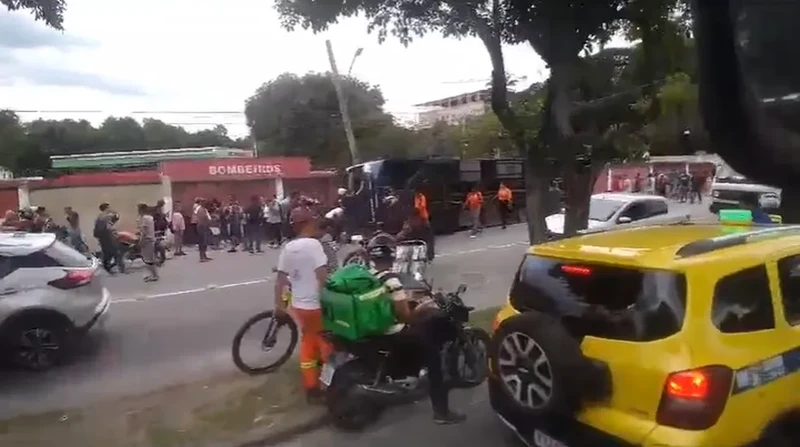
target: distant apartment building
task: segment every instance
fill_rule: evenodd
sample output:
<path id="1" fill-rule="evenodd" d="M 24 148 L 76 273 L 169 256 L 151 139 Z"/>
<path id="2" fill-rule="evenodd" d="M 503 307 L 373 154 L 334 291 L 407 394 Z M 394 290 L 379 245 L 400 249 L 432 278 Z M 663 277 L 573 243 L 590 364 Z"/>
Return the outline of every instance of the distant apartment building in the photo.
<path id="1" fill-rule="evenodd" d="M 9 169 L 5 167 L 1 166 L 0 167 L 0 180 L 12 180 L 14 177 L 13 172 Z"/>
<path id="2" fill-rule="evenodd" d="M 413 105 L 420 110 L 418 116 L 417 127 L 422 128 L 429 127 L 440 120 L 452 125 L 463 123 L 469 117 L 483 115 L 488 110 L 491 93 L 487 88 L 483 90 L 471 92 L 436 100 Z"/>

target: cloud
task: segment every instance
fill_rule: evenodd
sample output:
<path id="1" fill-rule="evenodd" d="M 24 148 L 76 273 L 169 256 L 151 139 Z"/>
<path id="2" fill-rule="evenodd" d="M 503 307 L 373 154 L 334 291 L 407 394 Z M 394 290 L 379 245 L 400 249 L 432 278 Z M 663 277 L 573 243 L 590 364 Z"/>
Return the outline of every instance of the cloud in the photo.
<path id="1" fill-rule="evenodd" d="M 92 89 L 116 95 L 142 96 L 147 93 L 138 86 L 121 81 L 111 79 L 95 74 L 76 71 L 53 66 L 29 65 L 0 52 L 0 61 L 2 65 L 0 69 L 0 85 L 14 85 L 16 80 L 21 80 L 36 85 L 62 87 L 80 87 Z"/>
<path id="2" fill-rule="evenodd" d="M 0 11 L 0 48 L 13 49 L 23 49 L 50 48 L 65 49 L 79 47 L 90 47 L 96 45 L 92 41 L 57 31 L 48 27 L 42 22 L 35 21 L 31 15 L 20 12 L 14 12 Z"/>

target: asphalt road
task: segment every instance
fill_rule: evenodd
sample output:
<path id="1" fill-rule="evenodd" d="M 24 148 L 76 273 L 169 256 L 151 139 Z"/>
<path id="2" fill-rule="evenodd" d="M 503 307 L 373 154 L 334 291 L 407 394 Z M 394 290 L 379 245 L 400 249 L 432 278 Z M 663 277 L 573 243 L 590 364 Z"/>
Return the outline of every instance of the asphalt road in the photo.
<path id="1" fill-rule="evenodd" d="M 144 283 L 142 269 L 104 279 L 114 298 L 105 327 L 91 334 L 80 357 L 69 365 L 41 374 L 0 370 L 0 418 L 81 405 L 95 400 L 151 391 L 190 380 L 200 380 L 217 374 L 235 370 L 230 352 L 233 335 L 247 318 L 272 306 L 272 268 L 277 264 L 277 251 L 267 249 L 264 254 L 212 252 L 213 262 L 198 264 L 196 251 L 185 257 L 169 260 L 161 272 L 162 280 L 156 283 Z M 429 271 L 436 287 L 455 288 L 462 282 L 469 286 L 464 299 L 478 308 L 499 305 L 504 298 L 509 281 L 525 250 L 527 237 L 524 226 L 517 225 L 506 229 L 487 229 L 481 237 L 472 240 L 463 233 L 437 238 L 437 257 Z"/>
<path id="2" fill-rule="evenodd" d="M 271 270 L 277 263 L 277 251 L 267 249 L 264 254 L 213 252 L 214 262 L 198 264 L 195 251 L 185 257 L 170 260 L 162 270 L 162 280 L 156 283 L 144 283 L 141 267 L 128 274 L 104 278 L 114 297 L 109 318 L 104 327 L 90 335 L 78 358 L 69 365 L 41 374 L 0 370 L 0 418 L 82 405 L 92 401 L 151 391 L 191 380 L 199 380 L 235 369 L 230 356 L 231 341 L 235 332 L 247 318 L 272 306 Z M 437 285 L 449 290 L 464 282 L 469 287 L 464 299 L 471 305 L 481 308 L 502 304 L 509 282 L 527 245 L 527 234 L 524 225 L 516 225 L 504 230 L 497 228 L 487 229 L 480 237 L 473 239 L 462 233 L 437 238 L 437 258 L 428 271 Z M 674 210 L 699 215 L 708 214 L 702 207 L 676 204 Z"/>
<path id="3" fill-rule="evenodd" d="M 405 447 L 410 445 L 446 447 L 475 447 L 492 446 L 525 447 L 494 415 L 488 403 L 488 392 L 484 386 L 468 391 L 453 391 L 451 397 L 451 406 L 467 415 L 467 421 L 461 424 L 448 426 L 440 426 L 433 423 L 431 409 L 428 402 L 422 401 L 406 406 L 393 408 L 385 412 L 376 424 L 361 433 L 347 433 L 328 428 L 316 431 L 284 443 L 279 447 L 314 447 L 318 446 L 337 447 Z"/>

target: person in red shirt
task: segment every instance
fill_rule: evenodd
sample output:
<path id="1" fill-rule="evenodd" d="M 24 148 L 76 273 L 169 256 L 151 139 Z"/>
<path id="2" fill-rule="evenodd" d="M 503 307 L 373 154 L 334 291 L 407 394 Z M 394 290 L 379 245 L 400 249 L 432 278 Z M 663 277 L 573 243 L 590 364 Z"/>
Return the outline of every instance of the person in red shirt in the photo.
<path id="1" fill-rule="evenodd" d="M 472 222 L 472 229 L 470 235 L 471 238 L 475 238 L 482 230 L 480 220 L 483 203 L 483 198 L 482 194 L 478 189 L 477 185 L 472 188 L 472 191 L 468 194 L 464 203 L 464 208 L 470 211 Z"/>

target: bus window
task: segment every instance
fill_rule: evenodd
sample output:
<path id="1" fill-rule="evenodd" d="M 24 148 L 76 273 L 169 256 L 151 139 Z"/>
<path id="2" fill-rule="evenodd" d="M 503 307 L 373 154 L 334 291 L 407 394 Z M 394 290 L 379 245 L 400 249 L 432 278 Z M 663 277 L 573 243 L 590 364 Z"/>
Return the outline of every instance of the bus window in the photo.
<path id="1" fill-rule="evenodd" d="M 363 165 L 351 167 L 347 172 L 347 188 L 350 193 L 357 193 L 362 187 L 363 182 L 364 178 Z"/>

